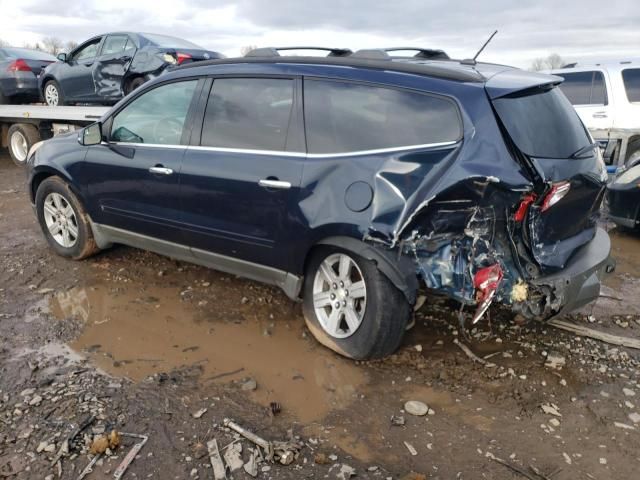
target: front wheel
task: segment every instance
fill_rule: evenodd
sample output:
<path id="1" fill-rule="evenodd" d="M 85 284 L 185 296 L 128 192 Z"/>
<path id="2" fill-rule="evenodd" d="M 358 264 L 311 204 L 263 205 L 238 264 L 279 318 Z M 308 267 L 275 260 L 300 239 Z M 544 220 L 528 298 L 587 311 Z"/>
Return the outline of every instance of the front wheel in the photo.
<path id="1" fill-rule="evenodd" d="M 303 298 L 303 311 L 307 326 L 317 340 L 324 345 L 342 355 L 357 360 L 383 357 L 392 353 L 399 347 L 411 313 L 411 308 L 405 297 L 376 266 L 374 262 L 348 251 L 323 247 L 315 251 L 306 268 Z"/>
<path id="2" fill-rule="evenodd" d="M 44 180 L 38 187 L 35 200 L 37 217 L 42 230 L 49 244 L 54 251 L 62 256 L 78 260 L 91 256 L 99 250 L 95 242 L 86 212 L 76 196 L 61 178 L 53 176 Z"/>

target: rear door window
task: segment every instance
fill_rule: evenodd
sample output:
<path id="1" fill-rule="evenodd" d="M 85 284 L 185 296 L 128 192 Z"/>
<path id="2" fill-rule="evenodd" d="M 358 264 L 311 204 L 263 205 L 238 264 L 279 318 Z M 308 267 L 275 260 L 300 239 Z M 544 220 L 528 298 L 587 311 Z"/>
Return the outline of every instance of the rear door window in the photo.
<path id="1" fill-rule="evenodd" d="M 545 89 L 535 88 L 496 99 L 492 102 L 502 122 L 518 148 L 526 154 L 534 157 L 562 159 L 568 157 L 592 143 L 575 110 L 557 86 Z"/>
<path id="2" fill-rule="evenodd" d="M 624 83 L 627 96 L 629 102 L 640 102 L 640 68 L 633 68 L 631 69 L 624 69 L 622 72 L 623 81 Z"/>
<path id="3" fill-rule="evenodd" d="M 201 146 L 258 150 L 282 151 L 286 150 L 287 134 L 294 100 L 294 81 L 290 79 L 252 78 L 223 78 L 214 80 L 206 108 L 201 139 Z"/>
<path id="4" fill-rule="evenodd" d="M 307 148 L 309 153 L 322 154 L 343 153 L 454 142 L 462 137 L 461 119 L 456 104 L 447 98 L 404 90 L 336 81 L 304 79 L 304 108 Z"/>
<path id="5" fill-rule="evenodd" d="M 558 75 L 564 78 L 564 82 L 559 87 L 573 105 L 607 105 L 607 95 L 605 82 L 603 73 L 599 71 L 586 71 L 588 72 L 560 73 Z"/>
<path id="6" fill-rule="evenodd" d="M 125 51 L 127 47 L 128 37 L 127 35 L 109 35 L 106 39 L 104 45 L 102 49 L 102 55 L 111 55 L 119 53 Z"/>

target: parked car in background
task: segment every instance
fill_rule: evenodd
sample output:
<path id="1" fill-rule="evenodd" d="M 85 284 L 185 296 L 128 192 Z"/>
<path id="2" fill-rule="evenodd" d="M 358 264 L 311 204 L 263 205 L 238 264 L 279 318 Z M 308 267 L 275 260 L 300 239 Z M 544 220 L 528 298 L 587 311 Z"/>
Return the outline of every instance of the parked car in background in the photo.
<path id="1" fill-rule="evenodd" d="M 59 61 L 46 68 L 40 79 L 40 88 L 45 102 L 51 106 L 81 103 L 113 104 L 147 81 L 158 76 L 168 68 L 199 61 L 224 57 L 220 53 L 207 50 L 186 40 L 169 36 L 145 33 L 118 32 L 101 35 L 88 40 L 69 53 L 62 53 L 57 56 Z"/>
<path id="2" fill-rule="evenodd" d="M 551 70 L 552 74 L 564 77 L 564 82 L 559 86 L 575 108 L 582 120 L 602 149 L 605 162 L 613 167 L 613 171 L 620 166 L 640 160 L 640 60 L 624 60 L 589 64 L 577 63 L 571 64 L 561 69 Z"/>
<path id="3" fill-rule="evenodd" d="M 208 61 L 181 67 L 144 85 L 80 133 L 55 137 L 32 147 L 27 163 L 30 196 L 44 235 L 55 253 L 73 259 L 83 259 L 115 243 L 127 244 L 279 286 L 292 298 L 303 298 L 303 313 L 310 331 L 320 342 L 343 355 L 358 359 L 387 356 L 399 346 L 416 302 L 419 282 L 472 308 L 471 323 L 477 322 L 494 300 L 529 318 L 545 319 L 570 311 L 598 298 L 601 277 L 613 268 L 609 236 L 596 224 L 607 178 L 603 159 L 568 101 L 558 88 L 560 78 L 491 64 L 431 58 L 431 50 L 421 49 L 412 57 L 389 56 L 386 50 L 330 50 L 327 57 L 281 56 L 277 49 L 257 49 L 243 58 Z"/>
<path id="4" fill-rule="evenodd" d="M 28 103 L 40 101 L 40 94 L 38 82 L 38 77 L 46 67 L 56 61 L 55 57 L 45 52 L 24 48 L 0 47 L 0 104 L 21 103 Z"/>
<path id="5" fill-rule="evenodd" d="M 635 163 L 630 163 L 620 168 L 612 182 L 608 186 L 608 204 L 609 218 L 617 225 L 632 229 L 636 229 L 640 228 L 640 159 L 636 159 Z"/>

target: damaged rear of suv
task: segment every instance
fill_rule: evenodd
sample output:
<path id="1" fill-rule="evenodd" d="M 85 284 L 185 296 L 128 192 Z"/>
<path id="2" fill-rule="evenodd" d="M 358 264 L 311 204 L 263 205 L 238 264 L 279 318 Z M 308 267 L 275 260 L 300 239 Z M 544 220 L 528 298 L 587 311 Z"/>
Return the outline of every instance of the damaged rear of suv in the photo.
<path id="1" fill-rule="evenodd" d="M 328 57 L 281 56 L 276 49 L 259 49 L 242 58 L 210 61 L 183 67 L 142 87 L 74 139 L 61 138 L 46 142 L 29 155 L 30 186 L 35 209 L 48 242 L 59 254 L 79 259 L 113 243 L 125 243 L 280 286 L 292 298 L 302 298 L 306 323 L 319 342 L 348 357 L 360 359 L 389 355 L 399 346 L 421 284 L 473 308 L 473 323 L 479 320 L 492 303 L 500 303 L 528 318 L 547 319 L 577 308 L 597 298 L 602 274 L 613 269 L 608 235 L 597 224 L 607 176 L 600 152 L 558 86 L 563 79 L 490 64 L 450 60 L 443 51 L 418 49 L 415 57 L 389 56 L 389 51 L 330 49 Z"/>

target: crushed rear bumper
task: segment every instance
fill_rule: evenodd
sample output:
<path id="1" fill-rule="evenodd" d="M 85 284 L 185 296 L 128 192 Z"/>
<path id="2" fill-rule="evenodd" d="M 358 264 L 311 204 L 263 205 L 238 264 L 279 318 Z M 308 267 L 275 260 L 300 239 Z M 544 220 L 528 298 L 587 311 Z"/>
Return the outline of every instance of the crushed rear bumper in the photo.
<path id="1" fill-rule="evenodd" d="M 575 253 L 564 268 L 557 273 L 536 279 L 531 283 L 543 287 L 551 287 L 552 297 L 549 302 L 555 316 L 565 314 L 577 309 L 597 299 L 600 293 L 600 284 L 605 274 L 612 272 L 615 268 L 615 261 L 610 255 L 611 245 L 609 235 L 601 228 L 597 228 L 594 238 Z"/>

